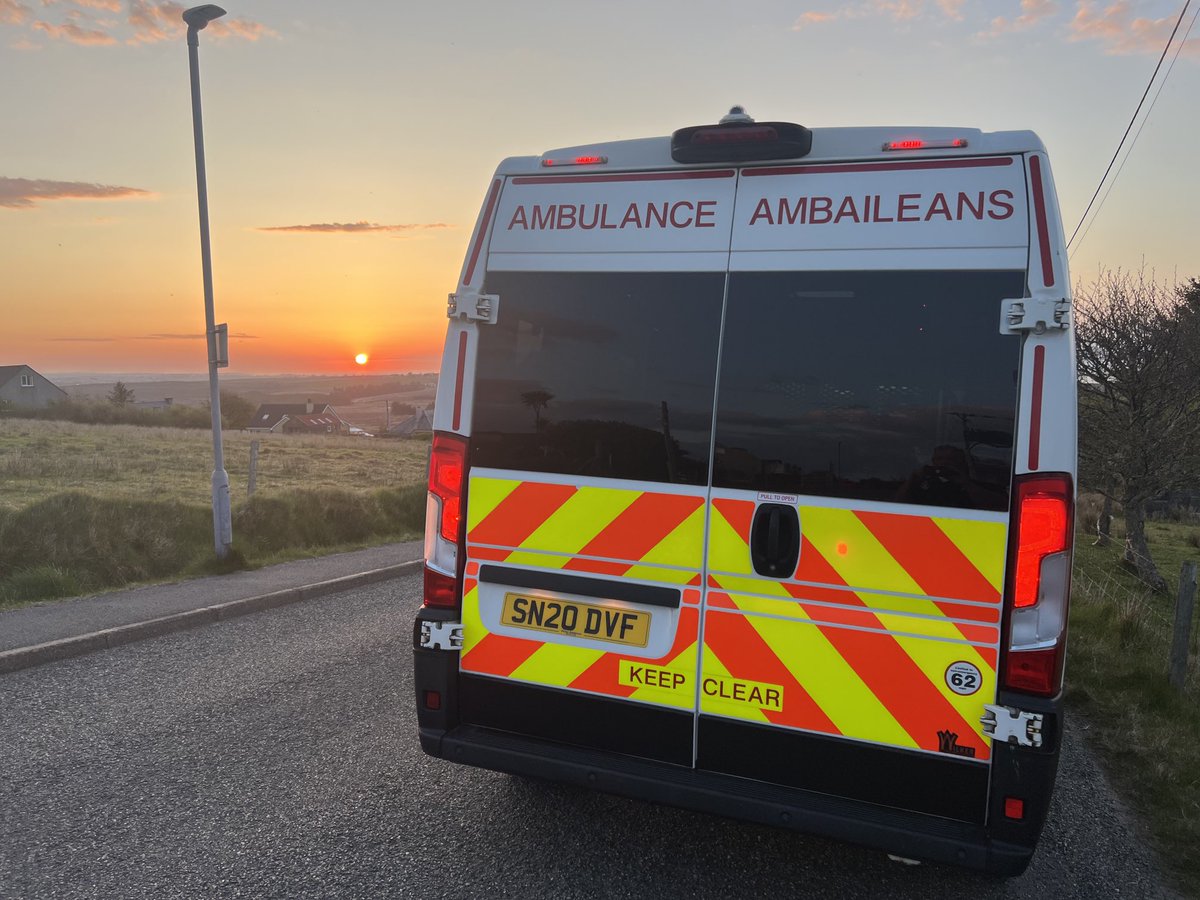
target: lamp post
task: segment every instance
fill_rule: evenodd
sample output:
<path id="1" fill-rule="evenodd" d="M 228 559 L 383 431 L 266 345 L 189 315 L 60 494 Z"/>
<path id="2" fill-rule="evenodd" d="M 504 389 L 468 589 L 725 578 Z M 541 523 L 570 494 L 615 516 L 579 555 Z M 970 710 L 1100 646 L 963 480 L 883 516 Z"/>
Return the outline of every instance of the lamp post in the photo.
<path id="1" fill-rule="evenodd" d="M 205 166 L 204 159 L 198 51 L 198 33 L 211 21 L 225 14 L 225 10 L 215 5 L 208 4 L 188 9 L 181 15 L 187 27 L 197 182 L 208 361 L 214 457 L 212 488 L 214 544 L 217 557 L 223 559 L 229 555 L 232 542 L 231 507 L 228 475 L 224 467 L 218 376 L 217 367 L 227 366 L 227 326 L 215 324 Z"/>

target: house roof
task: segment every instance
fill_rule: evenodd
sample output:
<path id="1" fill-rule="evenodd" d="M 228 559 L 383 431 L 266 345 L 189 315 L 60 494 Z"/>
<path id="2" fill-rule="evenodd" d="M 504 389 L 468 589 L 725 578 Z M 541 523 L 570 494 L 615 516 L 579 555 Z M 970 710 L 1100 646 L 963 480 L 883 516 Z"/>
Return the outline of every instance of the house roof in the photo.
<path id="1" fill-rule="evenodd" d="M 2 387 L 19 374 L 27 371 L 37 375 L 41 378 L 66 395 L 66 392 L 51 382 L 31 367 L 24 364 L 14 365 L 0 366 L 0 387 Z"/>
<path id="2" fill-rule="evenodd" d="M 335 414 L 325 413 L 317 414 L 307 414 L 293 415 L 289 416 L 289 420 L 293 421 L 297 421 L 309 427 L 320 429 L 324 429 L 329 426 L 338 426 L 341 422 L 340 417 Z"/>
<path id="3" fill-rule="evenodd" d="M 287 404 L 261 404 L 246 427 L 258 429 L 271 429 L 275 427 L 286 417 L 292 417 L 309 415 L 307 403 L 291 403 Z M 313 414 L 331 414 L 340 421 L 340 416 L 327 404 L 321 404 L 313 403 Z"/>
<path id="4" fill-rule="evenodd" d="M 397 423 L 390 428 L 387 433 L 394 435 L 406 435 L 420 432 L 433 431 L 433 425 L 430 410 L 422 409 L 413 415 Z"/>

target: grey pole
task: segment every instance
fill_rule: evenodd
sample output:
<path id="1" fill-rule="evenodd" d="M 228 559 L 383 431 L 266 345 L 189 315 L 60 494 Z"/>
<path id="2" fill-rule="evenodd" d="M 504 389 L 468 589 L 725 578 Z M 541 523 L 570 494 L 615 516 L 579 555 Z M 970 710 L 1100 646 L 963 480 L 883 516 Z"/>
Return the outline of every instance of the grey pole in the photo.
<path id="1" fill-rule="evenodd" d="M 204 159 L 198 52 L 198 33 L 211 21 L 225 14 L 225 10 L 211 3 L 186 10 L 181 16 L 187 25 L 197 181 L 208 360 L 214 460 L 212 487 L 214 545 L 217 557 L 223 559 L 230 553 L 232 541 L 231 508 L 229 481 L 224 465 L 217 366 L 228 364 L 220 355 L 220 330 L 215 323 L 205 164 Z"/>

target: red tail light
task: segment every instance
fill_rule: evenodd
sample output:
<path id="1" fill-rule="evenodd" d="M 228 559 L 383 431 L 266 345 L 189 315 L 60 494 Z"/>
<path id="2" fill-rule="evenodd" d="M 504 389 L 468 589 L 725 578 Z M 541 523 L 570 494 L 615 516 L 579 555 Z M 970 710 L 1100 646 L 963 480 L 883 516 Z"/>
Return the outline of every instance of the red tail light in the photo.
<path id="1" fill-rule="evenodd" d="M 424 605 L 429 606 L 447 608 L 455 608 L 458 603 L 458 580 L 455 576 L 442 574 L 426 565 L 424 572 Z"/>
<path id="2" fill-rule="evenodd" d="M 467 440 L 455 434 L 435 433 L 432 444 L 429 468 L 429 496 L 426 515 L 424 601 L 426 606 L 453 608 L 458 606 L 461 594 L 461 563 L 465 549 L 465 530 L 463 520 L 467 466 Z"/>
<path id="3" fill-rule="evenodd" d="M 1070 586 L 1070 573 L 1073 532 L 1073 488 L 1070 476 L 1062 473 L 1040 474 L 1017 477 L 1014 486 L 1014 499 L 1011 525 L 1012 537 L 1008 586 L 1008 631 L 1002 677 L 1006 689 L 1042 696 L 1053 696 L 1060 690 L 1065 652 L 1065 637 Z"/>
<path id="4" fill-rule="evenodd" d="M 1013 598 L 1013 605 L 1019 608 L 1034 605 L 1038 600 L 1041 564 L 1045 556 L 1068 549 L 1071 545 L 1071 508 L 1070 481 L 1064 477 L 1039 477 L 1017 482 L 1017 554 Z"/>
<path id="5" fill-rule="evenodd" d="M 440 534 L 445 540 L 458 543 L 461 522 L 463 489 L 466 466 L 466 441 L 457 435 L 436 434 L 433 439 L 429 472 L 429 491 L 441 501 Z"/>

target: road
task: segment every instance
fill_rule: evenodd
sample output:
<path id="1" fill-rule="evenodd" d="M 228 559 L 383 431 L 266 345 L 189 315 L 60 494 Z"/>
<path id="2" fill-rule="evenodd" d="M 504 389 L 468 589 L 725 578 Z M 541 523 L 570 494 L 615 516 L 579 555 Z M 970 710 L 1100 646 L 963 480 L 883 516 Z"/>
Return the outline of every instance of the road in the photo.
<path id="1" fill-rule="evenodd" d="M 0 677 L 0 897 L 420 897 L 962 897 L 1166 897 L 1154 862 L 1078 738 L 1067 742 L 1054 808 L 1038 853 L 1025 876 L 1004 882 L 937 866 L 904 867 L 875 852 L 764 827 L 456 766 L 424 756 L 417 746 L 411 696 L 409 635 L 421 579 L 412 577 Z"/>

